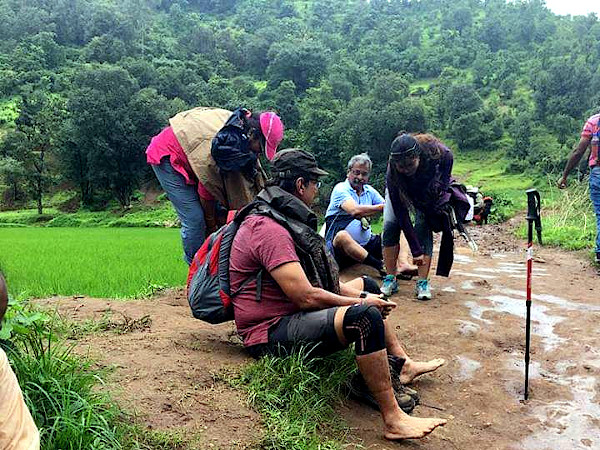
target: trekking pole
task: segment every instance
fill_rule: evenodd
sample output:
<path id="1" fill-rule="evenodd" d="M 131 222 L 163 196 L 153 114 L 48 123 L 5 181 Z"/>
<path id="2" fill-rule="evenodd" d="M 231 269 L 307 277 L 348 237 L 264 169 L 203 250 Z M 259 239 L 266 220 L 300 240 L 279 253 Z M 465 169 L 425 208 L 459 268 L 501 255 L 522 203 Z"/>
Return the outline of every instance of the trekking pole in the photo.
<path id="1" fill-rule="evenodd" d="M 535 226 L 539 243 L 542 244 L 542 232 L 540 211 L 541 205 L 539 192 L 535 189 L 530 189 L 526 191 L 527 197 L 528 210 L 526 218 L 528 222 L 527 262 L 527 277 L 526 300 L 526 337 L 525 360 L 525 382 L 524 399 L 528 400 L 529 365 L 530 357 L 531 298 L 531 284 L 533 256 L 533 228 L 535 222 Z"/>

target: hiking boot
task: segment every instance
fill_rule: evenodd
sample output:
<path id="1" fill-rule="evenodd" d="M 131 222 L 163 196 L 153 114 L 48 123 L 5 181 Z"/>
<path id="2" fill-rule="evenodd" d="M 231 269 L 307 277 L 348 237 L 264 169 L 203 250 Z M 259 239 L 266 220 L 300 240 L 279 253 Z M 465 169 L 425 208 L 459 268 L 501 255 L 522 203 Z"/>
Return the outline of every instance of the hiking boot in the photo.
<path id="1" fill-rule="evenodd" d="M 394 275 L 386 275 L 383 280 L 383 283 L 380 289 L 382 294 L 387 297 L 391 297 L 390 296 L 398 291 L 398 284 Z"/>
<path id="2" fill-rule="evenodd" d="M 396 394 L 402 394 L 409 395 L 413 400 L 416 406 L 419 404 L 420 399 L 417 391 L 405 385 L 401 384 L 400 380 L 400 376 L 402 368 L 405 362 L 405 359 L 392 355 L 388 355 L 388 361 L 390 369 L 390 373 L 392 382 L 392 386 Z"/>
<path id="3" fill-rule="evenodd" d="M 357 372 L 348 384 L 349 390 L 349 395 L 356 400 L 376 410 L 379 410 L 379 406 L 375 398 L 367 386 L 360 372 Z M 405 413 L 410 414 L 414 409 L 417 404 L 413 397 L 401 389 L 399 390 L 394 389 L 394 395 L 399 406 Z"/>
<path id="4" fill-rule="evenodd" d="M 595 263 L 600 265 L 600 252 L 597 252 L 595 255 Z"/>
<path id="5" fill-rule="evenodd" d="M 432 297 L 428 281 L 428 279 L 420 279 L 416 281 L 415 292 L 418 300 L 430 300 Z"/>

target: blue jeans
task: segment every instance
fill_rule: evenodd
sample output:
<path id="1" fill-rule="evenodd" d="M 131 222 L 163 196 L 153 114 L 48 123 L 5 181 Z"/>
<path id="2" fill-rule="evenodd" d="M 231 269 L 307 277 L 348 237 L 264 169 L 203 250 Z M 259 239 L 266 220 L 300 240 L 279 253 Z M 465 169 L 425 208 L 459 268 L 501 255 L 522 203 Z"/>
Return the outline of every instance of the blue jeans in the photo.
<path id="1" fill-rule="evenodd" d="M 161 185 L 175 209 L 181 222 L 181 236 L 184 252 L 184 260 L 190 265 L 195 254 L 204 242 L 206 233 L 206 226 L 203 211 L 197 191 L 197 186 L 186 184 L 185 178 L 171 166 L 169 157 L 163 157 L 159 166 L 151 165 Z"/>
<path id="2" fill-rule="evenodd" d="M 596 165 L 591 169 L 590 174 L 589 180 L 590 192 L 590 196 L 593 204 L 596 217 L 597 233 L 596 232 L 595 252 L 600 254 L 600 166 Z"/>

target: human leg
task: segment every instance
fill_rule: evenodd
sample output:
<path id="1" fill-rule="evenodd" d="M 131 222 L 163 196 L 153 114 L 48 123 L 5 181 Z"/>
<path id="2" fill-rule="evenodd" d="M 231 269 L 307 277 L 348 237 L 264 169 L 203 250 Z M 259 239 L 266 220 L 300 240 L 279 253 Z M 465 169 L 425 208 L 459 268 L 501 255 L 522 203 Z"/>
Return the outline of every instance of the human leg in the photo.
<path id="1" fill-rule="evenodd" d="M 412 417 L 403 412 L 398 405 L 392 387 L 387 353 L 385 349 L 356 357 L 358 368 L 370 391 L 377 401 L 384 424 L 384 436 L 388 439 L 392 440 L 421 438 L 432 432 L 436 427 L 444 425 L 447 421 L 440 418 L 418 418 Z"/>
<path id="2" fill-rule="evenodd" d="M 383 217 L 383 228 L 382 239 L 384 267 L 387 274 L 383 281 L 381 291 L 384 295 L 389 296 L 398 291 L 398 285 L 396 280 L 397 266 L 397 262 L 399 254 L 399 244 L 401 229 L 396 218 L 389 196 L 386 190 L 385 203 Z"/>
<path id="3" fill-rule="evenodd" d="M 196 190 L 196 186 L 186 184 L 184 177 L 172 168 L 169 157 L 164 157 L 161 161 L 160 165 L 151 165 L 161 185 L 175 209 L 181 222 L 181 236 L 183 245 L 185 261 L 190 264 L 196 252 L 204 242 L 206 229 L 204 219 L 204 215 L 200 200 Z"/>
<path id="4" fill-rule="evenodd" d="M 357 262 L 362 262 L 368 256 L 368 252 L 362 246 L 357 243 L 347 231 L 341 229 L 335 236 L 333 240 L 333 244 L 334 248 L 339 249 L 352 259 Z"/>
<path id="5" fill-rule="evenodd" d="M 401 231 L 400 227 L 394 212 L 392 204 L 387 191 L 385 192 L 385 202 L 383 216 L 383 227 L 382 240 L 384 265 L 387 273 L 392 275 L 396 275 L 397 266 L 397 262 L 399 254 L 399 246 Z"/>
<path id="6" fill-rule="evenodd" d="M 415 232 L 424 251 L 423 264 L 418 267 L 418 279 L 416 283 L 415 290 L 418 300 L 427 300 L 431 299 L 431 293 L 429 285 L 429 274 L 433 250 L 433 234 L 429 226 L 423 213 L 417 210 L 415 216 Z"/>
<path id="7" fill-rule="evenodd" d="M 379 287 L 376 281 L 372 278 L 368 276 L 364 275 L 363 276 L 353 279 L 347 282 L 343 283 L 346 286 L 359 291 L 365 291 L 369 293 L 378 294 L 380 293 Z"/>
<path id="8" fill-rule="evenodd" d="M 596 261 L 599 262 L 600 258 L 600 166 L 596 166 L 592 168 L 590 174 L 590 178 L 589 182 L 590 186 L 590 197 L 592 201 L 596 217 L 597 231 L 596 236 L 595 249 L 596 257 Z"/>
<path id="9" fill-rule="evenodd" d="M 417 377 L 426 373 L 434 371 L 445 364 L 445 360 L 441 358 L 437 358 L 429 361 L 416 361 L 409 357 L 401 344 L 388 320 L 384 320 L 384 325 L 386 348 L 389 354 L 396 356 L 405 360 L 400 376 L 400 382 L 403 384 L 407 384 L 411 382 Z"/>
<path id="10" fill-rule="evenodd" d="M 397 260 L 397 273 L 399 278 L 406 279 L 408 280 L 418 273 L 417 271 L 418 269 L 412 262 L 412 257 L 410 253 L 410 249 L 404 233 L 401 233 L 399 245 L 399 252 Z"/>
<path id="11" fill-rule="evenodd" d="M 384 347 L 386 338 L 385 323 L 380 313 L 375 307 L 364 305 L 337 309 L 336 317 L 336 332 L 341 333 L 344 339 L 355 343 L 357 366 L 369 390 L 377 402 L 384 424 L 384 431 L 386 439 L 406 439 L 423 437 L 437 427 L 446 424 L 445 420 L 436 418 L 428 419 L 412 418 L 401 410 L 396 399 L 392 386 L 387 352 Z"/>

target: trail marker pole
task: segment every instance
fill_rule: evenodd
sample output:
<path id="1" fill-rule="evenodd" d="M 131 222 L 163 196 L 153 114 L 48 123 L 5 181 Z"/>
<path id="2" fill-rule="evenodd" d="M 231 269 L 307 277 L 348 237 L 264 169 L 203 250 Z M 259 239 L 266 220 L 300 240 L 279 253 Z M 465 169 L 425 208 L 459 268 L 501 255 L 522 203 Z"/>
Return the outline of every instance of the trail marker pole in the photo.
<path id="1" fill-rule="evenodd" d="M 541 206 L 540 193 L 535 189 L 530 189 L 526 191 L 528 208 L 527 212 L 528 230 L 527 257 L 527 277 L 526 300 L 526 337 L 525 360 L 525 381 L 524 400 L 528 399 L 529 366 L 530 358 L 530 339 L 531 317 L 531 284 L 533 256 L 533 231 L 534 223 L 539 243 L 542 244 L 542 231 L 540 211 Z"/>

